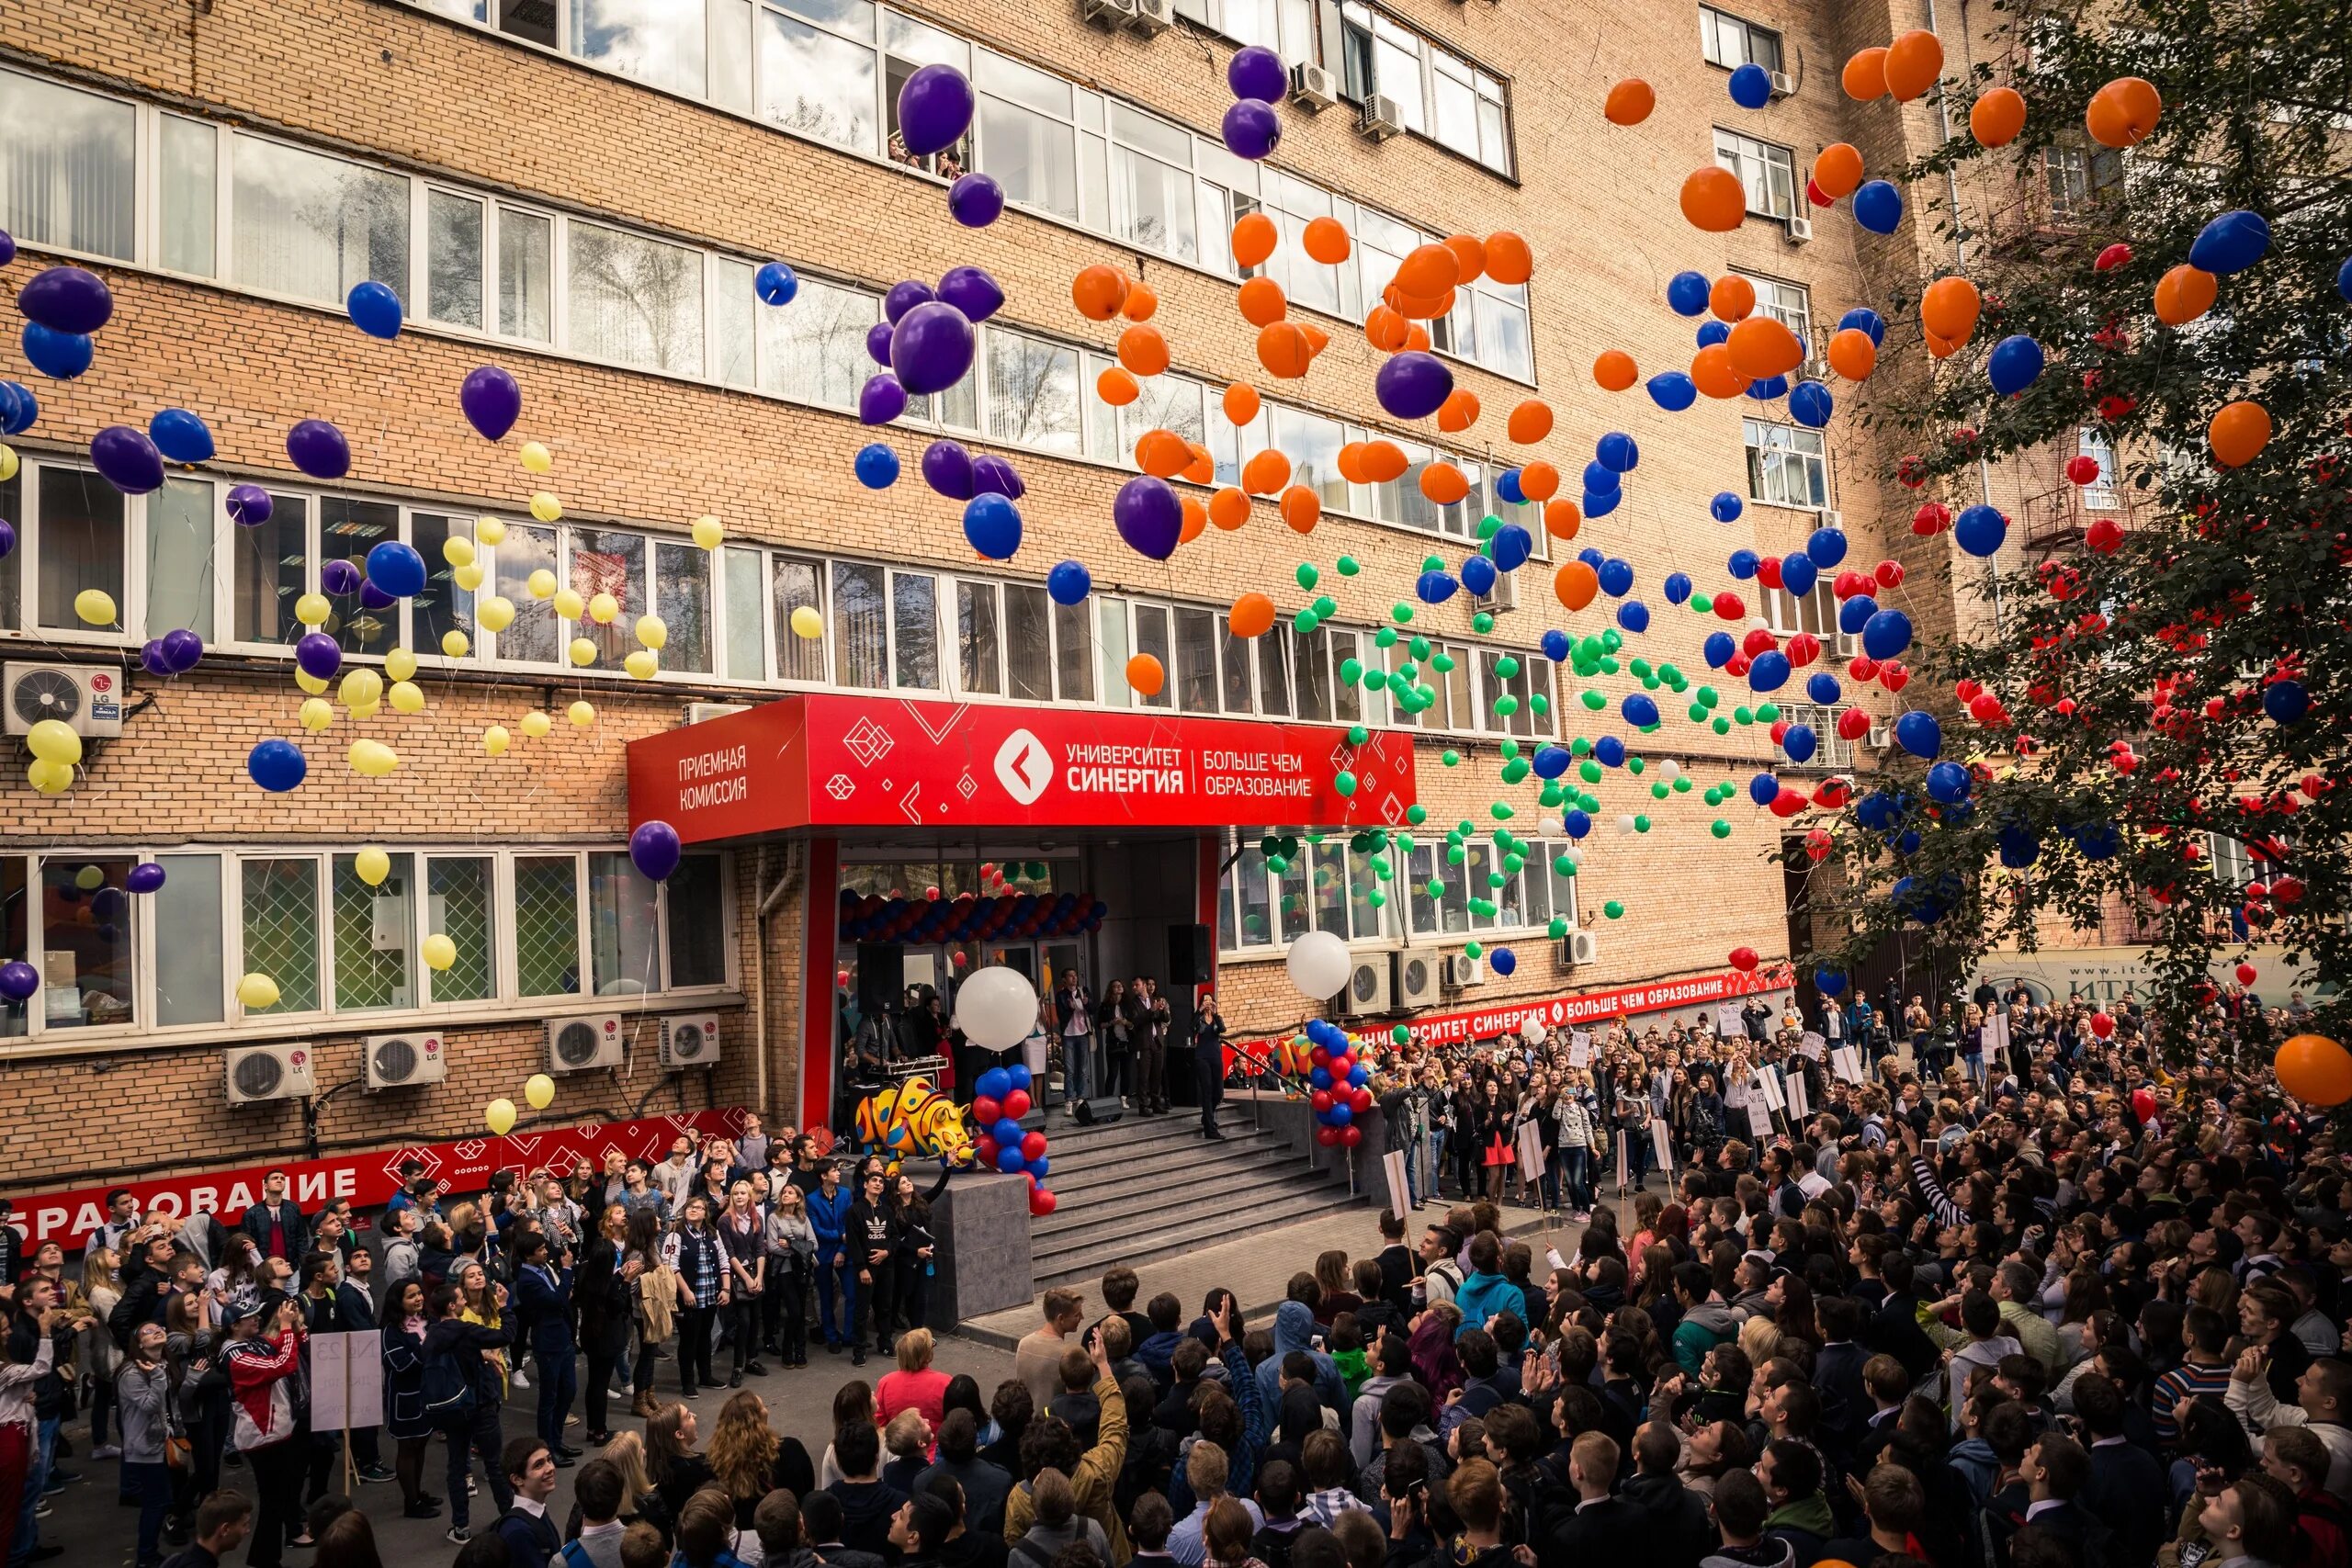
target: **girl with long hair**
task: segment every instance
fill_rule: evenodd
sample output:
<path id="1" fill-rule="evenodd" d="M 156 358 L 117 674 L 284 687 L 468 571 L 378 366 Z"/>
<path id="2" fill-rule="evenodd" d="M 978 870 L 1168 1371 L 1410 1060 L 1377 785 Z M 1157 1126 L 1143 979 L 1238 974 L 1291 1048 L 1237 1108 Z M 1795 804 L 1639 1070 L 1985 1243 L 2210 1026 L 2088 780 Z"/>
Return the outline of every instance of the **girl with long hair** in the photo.
<path id="1" fill-rule="evenodd" d="M 744 1391 L 732 1394 L 719 1411 L 704 1453 L 713 1477 L 728 1493 L 734 1505 L 738 1529 L 749 1529 L 754 1508 L 776 1483 L 774 1473 L 782 1441 L 770 1425 L 767 1407 L 755 1392 Z"/>
<path id="2" fill-rule="evenodd" d="M 728 1272 L 726 1316 L 730 1334 L 731 1368 L 728 1386 L 740 1389 L 745 1375 L 766 1376 L 768 1371 L 757 1359 L 762 1298 L 766 1289 L 765 1220 L 754 1205 L 752 1183 L 739 1179 L 729 1189 L 726 1209 L 718 1225 Z"/>
<path id="3" fill-rule="evenodd" d="M 727 1263 L 707 1198 L 699 1191 L 687 1197 L 666 1252 L 678 1279 L 678 1346 L 676 1353 L 683 1396 L 690 1399 L 695 1396 L 697 1377 L 703 1386 L 715 1386 L 718 1381 L 713 1366 L 713 1332 L 718 1314 L 729 1302 Z"/>
<path id="4" fill-rule="evenodd" d="M 405 1517 L 435 1517 L 440 1513 L 439 1500 L 429 1498 L 423 1489 L 423 1466 L 435 1427 L 425 1408 L 424 1378 L 425 1337 L 428 1326 L 425 1292 L 421 1279 L 410 1278 L 393 1286 L 383 1308 L 379 1344 L 383 1365 L 383 1431 L 396 1445 L 395 1472 L 401 1487 Z"/>
<path id="5" fill-rule="evenodd" d="M 692 1411 L 681 1402 L 663 1405 L 645 1421 L 644 1437 L 647 1472 L 657 1495 L 672 1519 L 694 1492 L 713 1481 L 712 1468 L 705 1457 L 695 1451 L 699 1427 Z"/>
<path id="6" fill-rule="evenodd" d="M 632 1413 L 641 1417 L 652 1416 L 657 1409 L 651 1391 L 658 1348 L 673 1331 L 679 1285 L 674 1267 L 664 1257 L 663 1238 L 658 1207 L 630 1207 L 623 1258 L 639 1265 L 633 1312 L 638 1345 L 631 1372 Z"/>

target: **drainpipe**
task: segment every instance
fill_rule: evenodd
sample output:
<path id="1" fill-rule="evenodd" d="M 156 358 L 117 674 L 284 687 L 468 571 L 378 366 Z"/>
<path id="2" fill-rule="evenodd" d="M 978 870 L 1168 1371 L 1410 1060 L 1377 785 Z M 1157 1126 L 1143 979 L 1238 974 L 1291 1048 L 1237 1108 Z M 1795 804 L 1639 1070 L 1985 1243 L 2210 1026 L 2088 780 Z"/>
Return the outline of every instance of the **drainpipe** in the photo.
<path id="1" fill-rule="evenodd" d="M 784 846 L 784 863 L 772 885 L 766 888 L 755 915 L 755 954 L 752 968 L 752 996 L 755 1021 L 755 1107 L 763 1116 L 771 1114 L 769 1101 L 769 1057 L 770 1043 L 766 938 L 769 919 L 783 900 L 798 886 L 803 874 L 803 844 L 788 840 Z M 762 844 L 758 865 L 763 874 L 769 859 L 766 844 Z"/>

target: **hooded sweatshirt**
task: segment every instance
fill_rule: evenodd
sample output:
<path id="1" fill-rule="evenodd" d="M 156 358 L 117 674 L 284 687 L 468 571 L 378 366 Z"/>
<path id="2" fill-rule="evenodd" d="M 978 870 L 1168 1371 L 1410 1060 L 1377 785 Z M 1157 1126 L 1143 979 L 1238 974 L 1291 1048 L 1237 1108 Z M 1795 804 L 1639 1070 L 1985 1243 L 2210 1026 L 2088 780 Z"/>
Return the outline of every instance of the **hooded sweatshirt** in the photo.
<path id="1" fill-rule="evenodd" d="M 1819 1557 L 1823 1546 L 1836 1533 L 1833 1517 L 1825 1494 L 1817 1492 L 1793 1500 L 1774 1510 L 1766 1519 L 1766 1540 L 1781 1540 L 1794 1549 L 1799 1565 L 1809 1564 Z"/>
<path id="2" fill-rule="evenodd" d="M 1507 1311 L 1527 1322 L 1527 1305 L 1524 1292 L 1500 1274 L 1474 1272 L 1467 1276 L 1454 1294 L 1454 1303 L 1463 1314 L 1455 1337 L 1475 1328 L 1484 1328 L 1488 1319 Z"/>
<path id="3" fill-rule="evenodd" d="M 1697 1377 L 1707 1354 L 1717 1346 L 1736 1337 L 1742 1319 L 1734 1308 L 1713 1297 L 1683 1313 L 1672 1335 L 1672 1348 L 1676 1360 L 1689 1377 Z"/>
<path id="4" fill-rule="evenodd" d="M 1767 1536 L 1753 1547 L 1720 1546 L 1714 1552 L 1702 1559 L 1699 1568 L 1794 1568 L 1795 1558 L 1792 1549 L 1787 1541 Z"/>
<path id="5" fill-rule="evenodd" d="M 1282 1362 L 1292 1350 L 1306 1351 L 1315 1361 L 1315 1393 L 1324 1406 L 1340 1415 L 1343 1433 L 1351 1409 L 1344 1382 L 1333 1358 L 1313 1347 L 1312 1339 L 1315 1325 L 1311 1309 L 1298 1301 L 1284 1301 L 1277 1311 L 1273 1330 L 1273 1354 L 1256 1369 L 1261 1403 L 1268 1411 L 1279 1408 Z"/>

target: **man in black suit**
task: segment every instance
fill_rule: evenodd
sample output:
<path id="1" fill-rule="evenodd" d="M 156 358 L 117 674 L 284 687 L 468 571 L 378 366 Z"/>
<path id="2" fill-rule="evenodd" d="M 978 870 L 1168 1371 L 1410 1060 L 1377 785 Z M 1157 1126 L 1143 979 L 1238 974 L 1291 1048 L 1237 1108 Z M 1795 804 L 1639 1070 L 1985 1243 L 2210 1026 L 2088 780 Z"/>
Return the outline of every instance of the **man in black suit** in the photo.
<path id="1" fill-rule="evenodd" d="M 309 1251 L 309 1226 L 300 1208 L 289 1196 L 288 1174 L 280 1168 L 266 1172 L 263 1201 L 248 1207 L 241 1219 L 241 1227 L 255 1243 L 264 1258 L 279 1258 L 297 1266 Z"/>
<path id="2" fill-rule="evenodd" d="M 1866 1316 L 1860 1303 L 1848 1296 L 1829 1295 L 1816 1302 L 1816 1319 L 1824 1343 L 1815 1359 L 1811 1382 L 1822 1399 L 1818 1430 L 1826 1448 L 1839 1460 L 1851 1460 L 1873 1407 L 1863 1371 L 1871 1353 L 1858 1339 Z"/>
<path id="3" fill-rule="evenodd" d="M 1892 1356 L 1883 1353 L 1871 1355 L 1862 1365 L 1862 1379 L 1869 1408 L 1854 1444 L 1850 1473 L 1867 1476 L 1897 1433 L 1900 1414 L 1912 1384 L 1901 1362 Z"/>
<path id="4" fill-rule="evenodd" d="M 2058 1547 L 2075 1568 L 2140 1568 L 2140 1563 L 2122 1563 L 2115 1558 L 2112 1535 L 2098 1516 L 2076 1501 L 2090 1481 L 2091 1463 L 2088 1452 L 2073 1438 L 2055 1432 L 2046 1434 L 2024 1452 L 2018 1473 L 2027 1489 L 2027 1506 L 2021 1520 L 2004 1516 L 1997 1510 L 1988 1511 L 1988 1526 L 1996 1568 L 2012 1568 L 2014 1545 L 2021 1531 L 2030 1529 Z"/>
<path id="5" fill-rule="evenodd" d="M 1926 1551 L 1917 1540 L 1926 1515 L 1925 1493 L 1917 1478 L 1902 1465 L 1890 1463 L 1871 1471 L 1860 1490 L 1868 1537 L 1833 1540 L 1826 1546 L 1826 1558 L 1850 1563 L 1868 1563 L 1887 1553 L 1919 1558 Z"/>
<path id="6" fill-rule="evenodd" d="M 1547 1551 L 1539 1550 L 1544 1561 L 1566 1563 L 1608 1563 L 1620 1554 L 1642 1551 L 1648 1512 L 1635 1505 L 1610 1495 L 1621 1458 L 1617 1443 L 1600 1431 L 1587 1431 L 1577 1436 L 1570 1451 L 1568 1479 L 1577 1496 L 1574 1510 L 1553 1524 Z"/>
<path id="7" fill-rule="evenodd" d="M 607 1416 L 611 1375 L 627 1350 L 642 1263 L 625 1258 L 628 1211 L 616 1202 L 605 1205 L 574 1280 L 573 1298 L 579 1313 L 581 1345 L 587 1357 L 586 1422 L 588 1441 L 601 1447 L 612 1435 Z"/>
<path id="8" fill-rule="evenodd" d="M 502 1453 L 502 1465 L 513 1492 L 513 1504 L 497 1522 L 496 1534 L 506 1543 L 514 1568 L 547 1568 L 561 1550 L 562 1542 L 554 1523 L 548 1517 L 547 1504 L 555 1488 L 557 1469 L 547 1444 L 536 1436 L 510 1438 Z"/>
<path id="9" fill-rule="evenodd" d="M 2075 1381 L 2074 1403 L 2090 1438 L 2090 1476 L 2080 1499 L 2114 1536 L 2118 1562 L 2136 1565 L 2152 1561 L 2165 1536 L 2162 1511 L 2149 1506 L 2149 1499 L 2164 1495 L 2165 1470 L 2154 1454 L 2130 1442 L 2124 1435 L 2125 1402 L 2118 1383 L 2096 1372 L 2086 1372 Z"/>
<path id="10" fill-rule="evenodd" d="M 1909 1258 L 1899 1254 L 1889 1254 L 1881 1267 L 1887 1293 L 1879 1310 L 1866 1326 L 1862 1337 L 1871 1349 L 1894 1356 L 1915 1382 L 1928 1377 L 1940 1367 L 1940 1351 L 1919 1326 L 1917 1314 L 1923 1299 L 1915 1289 L 1914 1270 Z"/>
<path id="11" fill-rule="evenodd" d="M 1701 1495 L 1683 1485 L 1675 1469 L 1681 1444 L 1670 1425 L 1652 1420 L 1636 1430 L 1632 1446 L 1636 1470 L 1624 1487 L 1623 1500 L 1642 1514 L 1640 1525 L 1649 1553 L 1644 1560 L 1657 1568 L 1695 1568 L 1715 1545 L 1715 1530 Z"/>

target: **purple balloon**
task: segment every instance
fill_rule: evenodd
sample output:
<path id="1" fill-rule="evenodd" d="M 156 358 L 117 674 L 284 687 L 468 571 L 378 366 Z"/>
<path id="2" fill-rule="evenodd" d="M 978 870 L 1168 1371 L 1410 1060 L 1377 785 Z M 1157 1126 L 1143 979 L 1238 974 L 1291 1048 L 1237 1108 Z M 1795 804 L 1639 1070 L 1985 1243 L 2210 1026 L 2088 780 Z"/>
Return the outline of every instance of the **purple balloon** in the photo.
<path id="1" fill-rule="evenodd" d="M 892 340 L 892 366 L 899 382 L 910 395 L 925 395 L 946 390 L 958 383 L 972 366 L 976 339 L 971 321 L 954 306 L 935 301 L 916 306 L 899 320 Z"/>
<path id="2" fill-rule="evenodd" d="M 380 612 L 391 609 L 398 602 L 397 598 L 378 587 L 372 581 L 362 581 L 359 592 L 359 602 L 362 608 L 370 611 Z"/>
<path id="3" fill-rule="evenodd" d="M 4 231 L 0 231 L 0 266 L 4 266 L 13 262 L 17 254 L 17 245 L 12 235 Z"/>
<path id="4" fill-rule="evenodd" d="M 900 141 L 910 154 L 920 157 L 945 150 L 960 140 L 971 123 L 977 101 L 971 82 L 950 65 L 930 64 L 916 71 L 901 87 L 898 106 Z"/>
<path id="5" fill-rule="evenodd" d="M 1270 102 L 1255 98 L 1243 98 L 1229 107 L 1223 118 L 1220 130 L 1226 146 L 1237 156 L 1252 161 L 1262 160 L 1273 152 L 1281 141 L 1281 122 Z"/>
<path id="6" fill-rule="evenodd" d="M 943 276 L 938 292 L 940 300 L 960 310 L 969 321 L 977 323 L 989 320 L 1003 304 L 1006 297 L 1003 290 L 988 272 L 978 266 L 966 265 L 953 268 Z"/>
<path id="7" fill-rule="evenodd" d="M 1374 388 L 1381 406 L 1391 415 L 1401 420 L 1418 420 L 1436 413 L 1453 389 L 1453 376 L 1442 361 L 1427 352 L 1408 351 L 1392 355 L 1379 367 Z"/>
<path id="8" fill-rule="evenodd" d="M 342 651 L 335 638 L 322 632 L 313 631 L 300 637 L 296 646 L 297 666 L 315 680 L 325 681 L 333 678 L 341 667 Z"/>
<path id="9" fill-rule="evenodd" d="M 40 989 L 40 975 L 28 963 L 19 960 L 0 964 L 0 995 L 17 1001 L 27 1000 Z"/>
<path id="10" fill-rule="evenodd" d="M 865 347 L 869 356 L 874 362 L 887 369 L 889 365 L 889 347 L 894 330 L 892 323 L 887 321 L 876 321 L 869 330 L 865 337 Z"/>
<path id="11" fill-rule="evenodd" d="M 97 275 L 79 266 L 62 265 L 48 268 L 27 282 L 19 291 L 17 305 L 27 318 L 56 332 L 83 335 L 96 333 L 110 320 L 113 302 L 109 288 Z"/>
<path id="12" fill-rule="evenodd" d="M 976 455 L 971 460 L 971 487 L 973 494 L 994 493 L 1014 501 L 1020 500 L 1025 492 L 1025 487 L 1011 463 L 1002 457 L 990 454 Z"/>
<path id="13" fill-rule="evenodd" d="M 326 592 L 337 595 L 346 595 L 358 590 L 363 581 L 363 573 L 354 561 L 338 558 L 323 563 L 321 572 L 322 588 Z"/>
<path id="14" fill-rule="evenodd" d="M 664 881 L 675 871 L 682 858 L 682 841 L 675 829 L 665 821 L 653 819 L 641 823 L 630 835 L 629 849 L 632 863 L 642 874 L 654 881 Z"/>
<path id="15" fill-rule="evenodd" d="M 126 878 L 126 887 L 132 894 L 151 894 L 160 889 L 165 883 L 165 873 L 160 863 L 150 861 L 132 866 Z"/>
<path id="16" fill-rule="evenodd" d="M 274 510 L 274 503 L 269 492 L 260 486 L 249 483 L 241 483 L 232 487 L 227 499 L 228 512 L 232 521 L 243 526 L 257 526 L 268 521 Z"/>
<path id="17" fill-rule="evenodd" d="M 957 442 L 944 439 L 933 442 L 926 449 L 921 462 L 922 472 L 926 482 L 940 495 L 954 501 L 968 501 L 975 492 L 975 465 L 968 452 Z"/>
<path id="18" fill-rule="evenodd" d="M 1152 476 L 1141 476 L 1124 483 L 1114 501 L 1114 523 L 1122 538 L 1140 554 L 1156 560 L 1165 560 L 1172 555 L 1180 540 L 1183 513 L 1180 497 L 1166 481 Z"/>
<path id="19" fill-rule="evenodd" d="M 518 383 L 509 371 L 496 366 L 482 366 L 469 373 L 460 387 L 460 406 L 468 420 L 485 439 L 497 442 L 514 426 L 521 412 L 522 398 Z"/>
<path id="20" fill-rule="evenodd" d="M 152 639 L 143 645 L 141 654 L 141 666 L 150 673 L 159 677 L 169 677 L 172 671 L 163 653 L 160 639 Z"/>
<path id="21" fill-rule="evenodd" d="M 1252 44 L 1238 51 L 1228 63 L 1227 73 L 1229 88 L 1237 98 L 1272 101 L 1281 98 L 1288 91 L 1289 80 L 1286 65 L 1273 50 Z"/>
<path id="22" fill-rule="evenodd" d="M 895 327 L 907 313 L 918 306 L 930 302 L 936 297 L 931 287 L 922 281 L 910 279 L 893 286 L 885 297 L 884 310 L 887 321 Z"/>
<path id="23" fill-rule="evenodd" d="M 182 674 L 193 670 L 201 660 L 206 649 L 200 636 L 189 628 L 176 628 L 166 633 L 159 644 L 162 658 L 171 674 Z"/>
<path id="24" fill-rule="evenodd" d="M 949 210 L 955 220 L 967 228 L 987 227 L 1001 216 L 1006 201 L 1001 184 L 988 175 L 975 172 L 959 177 L 951 186 L 948 198 Z"/>
<path id="25" fill-rule="evenodd" d="M 350 449 L 345 434 L 334 424 L 323 420 L 306 419 L 297 423 L 287 434 L 286 448 L 296 467 L 311 477 L 322 479 L 341 479 L 350 468 Z"/>
<path id="26" fill-rule="evenodd" d="M 102 477 L 125 495 L 142 495 L 161 488 L 164 479 L 164 457 L 145 433 L 128 426 L 117 425 L 101 430 L 90 442 L 90 457 Z"/>
<path id="27" fill-rule="evenodd" d="M 872 377 L 865 383 L 859 397 L 859 417 L 864 423 L 874 425 L 888 423 L 903 414 L 908 400 L 906 389 L 892 372 L 885 369 Z"/>

